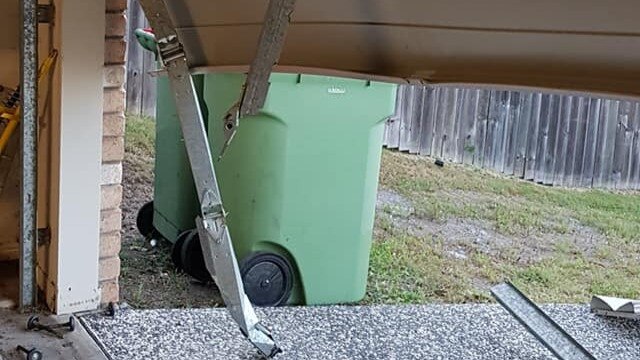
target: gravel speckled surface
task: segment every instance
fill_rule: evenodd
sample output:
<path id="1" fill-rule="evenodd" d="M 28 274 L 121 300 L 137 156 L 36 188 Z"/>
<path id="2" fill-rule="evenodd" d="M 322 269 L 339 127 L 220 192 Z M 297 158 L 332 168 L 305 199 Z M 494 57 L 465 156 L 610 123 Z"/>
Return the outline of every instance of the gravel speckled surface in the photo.
<path id="1" fill-rule="evenodd" d="M 332 307 L 295 307 L 257 310 L 265 324 L 270 327 L 284 352 L 277 359 L 513 359 L 555 359 L 548 351 L 499 305 L 420 305 L 416 306 Z M 113 359 L 151 358 L 156 359 L 256 359 L 255 352 L 249 343 L 245 341 L 224 309 L 131 310 L 125 308 L 114 319 L 95 314 L 85 317 L 84 322 L 105 347 Z M 545 305 L 544 310 L 599 359 L 640 359 L 640 322 L 635 321 L 603 318 L 590 314 L 587 305 Z"/>

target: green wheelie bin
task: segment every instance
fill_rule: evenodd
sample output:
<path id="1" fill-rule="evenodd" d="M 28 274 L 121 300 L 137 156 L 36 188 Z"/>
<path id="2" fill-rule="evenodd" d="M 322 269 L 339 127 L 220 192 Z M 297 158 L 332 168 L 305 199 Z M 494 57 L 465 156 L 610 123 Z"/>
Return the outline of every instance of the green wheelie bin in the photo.
<path id="1" fill-rule="evenodd" d="M 331 304 L 357 302 L 365 295 L 383 136 L 384 121 L 394 112 L 396 85 L 370 81 L 325 76 L 276 73 L 271 76 L 269 94 L 259 115 L 242 118 L 236 136 L 222 155 L 222 126 L 224 114 L 239 100 L 245 75 L 211 72 L 194 75 L 209 138 L 230 232 L 240 266 L 246 293 L 254 304 L 268 306 L 288 304 Z M 172 96 L 166 77 L 158 80 L 157 126 L 154 201 L 139 211 L 139 222 L 173 243 L 172 259 L 184 271 L 203 281 L 210 278 L 204 264 L 194 221 L 200 210 Z"/>

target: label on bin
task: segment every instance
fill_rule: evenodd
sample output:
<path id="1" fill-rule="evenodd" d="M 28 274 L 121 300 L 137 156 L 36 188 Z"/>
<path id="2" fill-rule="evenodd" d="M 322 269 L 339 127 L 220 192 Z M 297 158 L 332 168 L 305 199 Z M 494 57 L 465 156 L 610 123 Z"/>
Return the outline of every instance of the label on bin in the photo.
<path id="1" fill-rule="evenodd" d="M 328 88 L 328 93 L 331 94 L 344 94 L 346 93 L 346 89 L 345 88 L 337 87 L 333 86 Z"/>

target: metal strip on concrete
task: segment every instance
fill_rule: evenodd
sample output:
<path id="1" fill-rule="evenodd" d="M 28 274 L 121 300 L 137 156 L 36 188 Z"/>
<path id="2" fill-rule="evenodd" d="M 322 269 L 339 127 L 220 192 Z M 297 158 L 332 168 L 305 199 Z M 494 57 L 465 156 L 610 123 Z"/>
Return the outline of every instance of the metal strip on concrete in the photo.
<path id="1" fill-rule="evenodd" d="M 500 303 L 531 333 L 545 346 L 555 354 L 560 360 L 596 360 L 593 356 L 580 344 L 546 314 L 515 287 L 509 283 L 504 283 L 491 288 L 491 292 Z"/>

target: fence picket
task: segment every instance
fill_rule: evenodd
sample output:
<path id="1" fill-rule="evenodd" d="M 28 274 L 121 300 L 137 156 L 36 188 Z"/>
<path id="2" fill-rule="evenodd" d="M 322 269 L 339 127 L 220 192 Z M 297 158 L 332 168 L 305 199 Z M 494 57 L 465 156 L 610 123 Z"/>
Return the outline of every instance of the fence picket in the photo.
<path id="1" fill-rule="evenodd" d="M 515 139 L 514 146 L 512 151 L 513 155 L 513 175 L 524 179 L 527 146 L 527 140 L 529 128 L 529 124 L 531 121 L 531 110 L 533 95 L 532 93 L 527 92 L 520 94 L 520 102 L 516 117 L 517 120 L 515 128 Z"/>
<path id="2" fill-rule="evenodd" d="M 571 186 L 572 168 L 575 156 L 574 150 L 577 127 L 578 104 L 579 100 L 577 96 L 571 96 L 571 101 L 567 104 L 568 108 L 565 113 L 567 117 L 563 131 L 563 141 L 562 148 L 564 152 L 564 163 L 561 164 L 562 171 L 559 175 L 560 179 L 558 180 L 562 186 L 569 187 Z"/>
<path id="3" fill-rule="evenodd" d="M 531 106 L 530 113 L 528 116 L 528 127 L 524 174 L 524 179 L 529 180 L 535 180 L 535 173 L 537 157 L 537 151 L 539 143 L 538 139 L 540 118 L 541 103 L 542 93 L 533 93 L 531 99 Z"/>
<path id="4" fill-rule="evenodd" d="M 446 111 L 444 117 L 442 153 L 441 157 L 446 160 L 452 162 L 456 160 L 456 152 L 457 150 L 456 145 L 457 141 L 456 136 L 456 128 L 459 98 L 459 94 L 460 90 L 456 88 L 448 88 Z"/>
<path id="5" fill-rule="evenodd" d="M 425 95 L 421 118 L 423 123 L 421 133 L 419 154 L 424 155 L 432 156 L 432 147 L 435 128 L 434 130 L 435 120 L 437 116 L 438 97 L 440 90 L 439 88 L 430 86 L 425 89 Z"/>
<path id="6" fill-rule="evenodd" d="M 484 167 L 484 158 L 489 112 L 489 108 L 491 92 L 483 89 L 479 91 L 475 122 L 476 124 L 476 138 L 474 141 L 474 157 L 473 164 L 478 167 Z"/>
<path id="7" fill-rule="evenodd" d="M 462 115 L 463 105 L 467 101 L 468 95 L 468 89 L 464 88 L 460 89 L 456 89 L 455 118 L 452 141 L 450 145 L 452 150 L 451 159 L 456 163 L 462 163 L 464 151 L 464 138 L 463 131 L 464 115 Z"/>
<path id="8" fill-rule="evenodd" d="M 614 158 L 615 142 L 617 127 L 619 101 L 613 100 L 604 100 L 600 114 L 598 134 L 597 139 L 598 145 L 596 151 L 594 170 L 594 178 L 593 183 L 595 187 L 601 187 L 612 188 L 614 183 L 613 178 L 613 162 Z"/>
<path id="9" fill-rule="evenodd" d="M 465 95 L 462 103 L 459 121 L 461 122 L 462 126 L 461 133 L 462 159 L 462 163 L 472 165 L 474 161 L 475 149 L 475 139 L 477 130 L 476 125 L 477 114 L 479 102 L 480 90 L 474 89 L 464 89 Z"/>
<path id="10" fill-rule="evenodd" d="M 425 87 L 421 85 L 416 85 L 414 90 L 411 113 L 411 119 L 410 124 L 411 128 L 407 146 L 409 153 L 415 154 L 419 152 L 422 127 L 422 123 L 423 123 L 421 118 L 423 110 L 424 102 L 425 91 Z"/>
<path id="11" fill-rule="evenodd" d="M 582 173 L 582 187 L 590 187 L 594 186 L 594 178 L 597 159 L 598 141 L 597 141 L 599 132 L 602 107 L 602 99 L 590 98 L 588 100 L 587 120 L 583 150 Z"/>
<path id="12" fill-rule="evenodd" d="M 570 122 L 573 100 L 573 96 L 565 96 L 560 99 L 560 107 L 556 130 L 556 139 L 555 150 L 553 185 L 558 186 L 563 186 L 565 178 L 567 158 L 571 157 L 568 153 L 569 142 Z"/>
<path id="13" fill-rule="evenodd" d="M 147 28 L 149 25 L 138 1 L 139 0 L 128 0 L 127 26 L 128 30 L 127 39 L 127 62 L 126 66 L 127 72 L 126 95 L 127 96 L 126 109 L 127 113 L 136 115 L 151 116 L 155 116 L 156 96 L 156 79 L 148 73 L 156 68 L 154 53 L 143 49 L 138 43 L 134 31 L 139 28 Z"/>
<path id="14" fill-rule="evenodd" d="M 504 172 L 506 160 L 506 150 L 509 132 L 508 129 L 508 125 L 511 91 L 501 91 L 499 96 L 497 97 L 498 101 L 498 107 L 499 111 L 496 130 L 496 136 L 494 138 L 496 148 L 494 160 L 494 169 L 499 172 Z"/>
<path id="15" fill-rule="evenodd" d="M 635 115 L 635 104 L 629 101 L 622 101 L 619 107 L 617 131 L 616 132 L 616 141 L 614 153 L 614 170 L 615 188 L 627 188 L 629 176 L 629 166 L 631 147 L 633 139 L 634 127 L 633 123 Z"/>
<path id="16" fill-rule="evenodd" d="M 395 113 L 387 122 L 386 130 L 385 135 L 385 147 L 392 149 L 396 149 L 399 147 L 400 139 L 400 130 L 401 120 L 404 116 L 403 111 L 405 107 L 404 102 L 405 104 L 406 99 L 405 95 L 407 86 L 406 85 L 398 86 L 396 98 L 396 108 Z"/>
<path id="17" fill-rule="evenodd" d="M 401 151 L 409 151 L 409 141 L 411 134 L 411 126 L 413 115 L 413 110 L 415 102 L 416 85 L 406 85 L 405 89 L 402 113 L 400 120 L 400 128 L 398 148 Z"/>
<path id="18" fill-rule="evenodd" d="M 434 126 L 434 136 L 432 146 L 432 156 L 439 158 L 443 158 L 445 154 L 443 153 L 446 134 L 446 127 L 448 120 L 452 112 L 451 110 L 453 89 L 449 87 L 442 87 L 438 97 L 438 102 Z"/>
<path id="19" fill-rule="evenodd" d="M 570 147 L 572 154 L 572 161 L 566 165 L 567 169 L 567 174 L 565 177 L 565 186 L 578 187 L 582 185 L 582 169 L 584 153 L 584 149 L 583 145 L 585 140 L 585 134 L 587 125 L 588 109 L 588 99 L 581 97 L 574 98 L 574 107 L 572 111 L 572 122 Z"/>
<path id="20" fill-rule="evenodd" d="M 544 178 L 543 183 L 551 186 L 553 183 L 555 172 L 555 161 L 557 154 L 556 149 L 558 126 L 558 122 L 560 121 L 561 99 L 559 95 L 553 94 L 550 97 L 549 107 L 547 115 L 548 117 L 548 136 L 545 148 Z"/>
<path id="21" fill-rule="evenodd" d="M 518 128 L 520 119 L 521 101 L 520 99 L 522 94 L 518 92 L 510 92 L 509 97 L 508 108 L 505 119 L 505 123 L 504 164 L 503 173 L 509 175 L 513 175 L 515 165 L 518 142 Z"/>
<path id="22" fill-rule="evenodd" d="M 630 176 L 628 184 L 628 188 L 636 190 L 640 188 L 640 103 L 636 102 L 634 106 L 634 129 L 631 153 L 630 154 Z"/>

